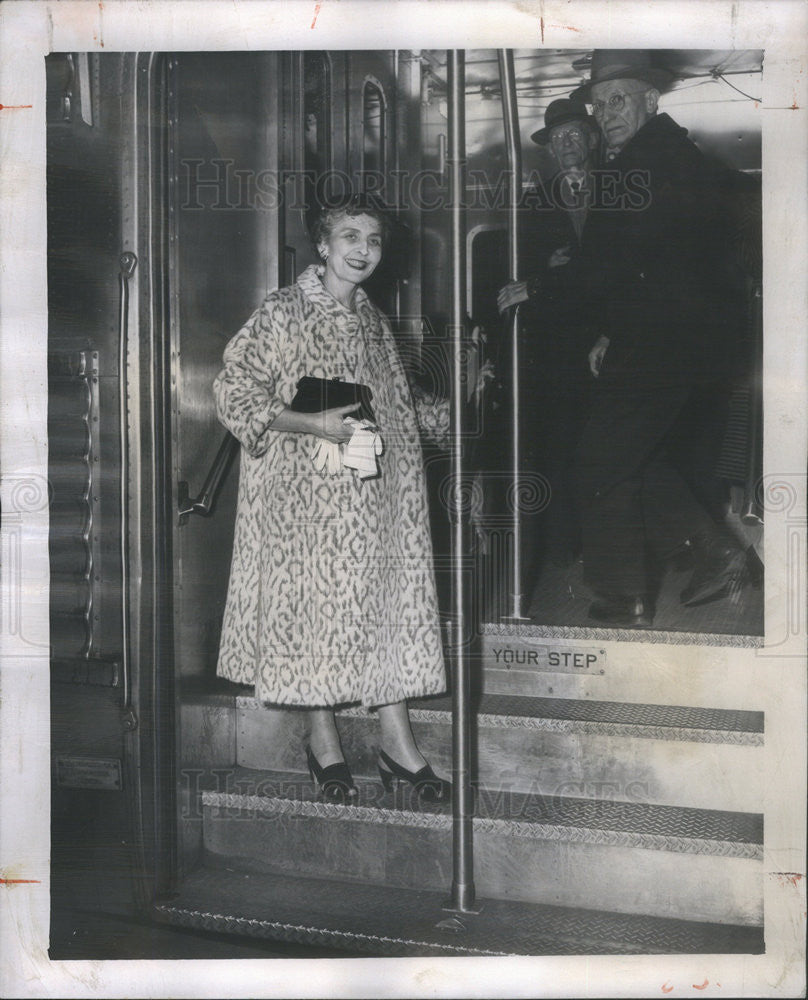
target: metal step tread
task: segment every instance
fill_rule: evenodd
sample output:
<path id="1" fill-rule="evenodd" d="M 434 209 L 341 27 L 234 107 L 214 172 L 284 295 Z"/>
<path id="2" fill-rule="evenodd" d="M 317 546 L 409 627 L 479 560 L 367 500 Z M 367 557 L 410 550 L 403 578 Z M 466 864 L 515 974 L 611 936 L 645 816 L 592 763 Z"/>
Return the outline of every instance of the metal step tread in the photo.
<path id="1" fill-rule="evenodd" d="M 477 725 L 489 727 L 523 728 L 642 738 L 748 745 L 764 745 L 764 712 L 754 711 L 700 708 L 696 707 L 493 694 L 484 694 L 472 702 Z M 451 724 L 451 696 L 440 696 L 410 701 L 410 715 L 413 721 Z M 341 716 L 367 717 L 374 713 L 363 707 L 350 707 L 338 711 Z M 237 698 L 238 707 L 248 710 L 261 708 L 259 703 L 248 695 Z"/>
<path id="2" fill-rule="evenodd" d="M 503 636 L 533 638 L 549 638 L 561 640 L 584 640 L 657 643 L 680 645 L 715 646 L 743 648 L 755 648 L 764 646 L 763 635 L 710 632 L 698 632 L 656 629 L 613 628 L 572 625 L 545 625 L 503 621 L 482 623 L 480 633 L 485 636 Z"/>
<path id="3" fill-rule="evenodd" d="M 480 914 L 459 916 L 460 926 L 453 930 L 436 926 L 454 915 L 441 910 L 449 895 L 448 888 L 431 891 L 375 886 L 317 878 L 302 878 L 289 875 L 244 873 L 230 868 L 209 866 L 192 873 L 183 881 L 176 899 L 156 904 L 154 914 L 158 920 L 175 925 L 264 939 L 339 948 L 354 953 L 389 956 L 635 954 L 761 954 L 764 948 L 762 927 L 709 923 L 498 900 L 480 900 Z"/>
<path id="4" fill-rule="evenodd" d="M 763 745 L 764 713 L 755 711 L 700 708 L 696 707 L 494 694 L 483 694 L 475 703 L 476 717 L 479 725 L 559 729 L 608 733 L 653 738 L 662 738 L 717 742 L 746 742 Z M 423 721 L 429 718 L 428 713 L 438 711 L 451 713 L 451 699 L 445 695 L 438 699 L 424 699 L 411 702 L 411 713 L 424 713 L 416 716 Z"/>
<path id="5" fill-rule="evenodd" d="M 763 816 L 759 814 L 656 805 L 645 803 L 518 792 L 506 788 L 496 789 L 476 788 L 476 815 L 473 822 L 476 832 L 543 840 L 557 840 L 761 860 L 763 843 Z M 387 794 L 379 781 L 355 778 L 360 795 L 356 805 L 322 803 L 312 782 L 298 773 L 237 768 L 231 770 L 227 789 L 202 791 L 202 805 L 241 814 L 245 811 L 266 816 L 291 815 L 357 822 L 451 830 L 452 822 L 451 806 L 420 803 L 411 785 L 402 785 Z"/>

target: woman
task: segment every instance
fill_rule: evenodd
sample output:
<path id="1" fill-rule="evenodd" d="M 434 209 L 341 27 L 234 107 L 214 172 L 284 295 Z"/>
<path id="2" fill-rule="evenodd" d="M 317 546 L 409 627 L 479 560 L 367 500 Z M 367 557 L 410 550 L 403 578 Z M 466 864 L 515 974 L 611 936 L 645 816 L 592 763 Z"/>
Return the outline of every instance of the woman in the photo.
<path id="1" fill-rule="evenodd" d="M 410 781 L 424 801 L 444 802 L 450 799 L 451 784 L 436 776 L 417 748 L 410 726 L 406 698 L 442 693 L 445 682 L 422 463 L 414 402 L 387 322 L 360 287 L 378 266 L 387 234 L 386 220 L 376 209 L 356 200 L 344 208 L 323 210 L 313 226 L 313 239 L 324 265 L 307 267 L 294 285 L 272 292 L 225 349 L 223 370 L 213 384 L 219 418 L 242 443 L 242 465 L 232 567 L 217 672 L 233 681 L 254 684 L 259 702 L 310 708 L 309 770 L 328 801 L 356 801 L 357 790 L 344 758 L 334 718 L 334 705 L 359 701 L 378 710 L 381 733 L 379 772 L 387 789 L 394 779 Z M 302 376 L 335 377 L 369 386 L 378 430 L 383 442 L 378 476 L 364 479 L 343 465 L 332 471 L 315 458 L 324 441 L 344 447 L 356 426 L 348 419 L 355 405 L 302 414 L 288 407 Z M 425 399 L 418 412 L 427 424 L 448 430 L 448 403 L 428 406 Z"/>

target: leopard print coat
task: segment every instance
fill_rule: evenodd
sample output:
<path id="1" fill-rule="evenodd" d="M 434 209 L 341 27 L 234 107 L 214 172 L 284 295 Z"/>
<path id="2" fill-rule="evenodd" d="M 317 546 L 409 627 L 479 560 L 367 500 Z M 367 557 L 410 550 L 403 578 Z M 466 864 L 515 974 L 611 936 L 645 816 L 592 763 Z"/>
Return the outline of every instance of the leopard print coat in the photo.
<path id="1" fill-rule="evenodd" d="M 343 306 L 322 286 L 320 269 L 312 265 L 291 286 L 272 292 L 227 346 L 214 390 L 219 419 L 242 443 L 239 495 L 231 571 L 217 672 L 233 681 L 255 685 L 256 698 L 268 705 L 328 706 L 352 702 L 379 705 L 446 690 L 416 406 L 434 436 L 448 432 L 448 403 L 431 405 L 413 399 L 389 325 L 359 287 L 353 312 Z M 378 478 L 362 480 L 349 468 L 334 474 L 315 470 L 310 456 L 318 439 L 311 435 L 271 430 L 272 421 L 294 396 L 297 380 L 306 374 L 369 384 L 384 446 Z"/>

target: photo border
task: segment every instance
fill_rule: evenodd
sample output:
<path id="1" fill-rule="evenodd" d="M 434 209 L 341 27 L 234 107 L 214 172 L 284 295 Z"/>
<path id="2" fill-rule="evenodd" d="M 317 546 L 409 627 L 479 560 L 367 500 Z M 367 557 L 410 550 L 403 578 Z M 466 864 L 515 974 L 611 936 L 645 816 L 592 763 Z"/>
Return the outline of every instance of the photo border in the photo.
<path id="1" fill-rule="evenodd" d="M 3 528 L 2 627 L 0 634 L 0 785 L 3 797 L 0 825 L 2 996 L 168 996 L 355 997 L 800 996 L 804 990 L 806 726 L 806 333 L 808 201 L 808 8 L 802 1 L 718 0 L 592 0 L 501 3 L 447 0 L 283 0 L 104 0 L 30 0 L 0 5 L 0 211 L 0 361 Z M 764 487 L 766 566 L 766 646 L 737 656 L 738 690 L 759 689 L 766 716 L 765 955 L 701 955 L 408 959 L 50 962 L 47 956 L 49 917 L 49 820 L 48 526 L 46 408 L 47 287 L 46 280 L 44 57 L 49 51 L 159 51 L 247 49 L 525 48 L 531 39 L 546 49 L 609 47 L 764 49 L 763 95 L 764 271 Z"/>

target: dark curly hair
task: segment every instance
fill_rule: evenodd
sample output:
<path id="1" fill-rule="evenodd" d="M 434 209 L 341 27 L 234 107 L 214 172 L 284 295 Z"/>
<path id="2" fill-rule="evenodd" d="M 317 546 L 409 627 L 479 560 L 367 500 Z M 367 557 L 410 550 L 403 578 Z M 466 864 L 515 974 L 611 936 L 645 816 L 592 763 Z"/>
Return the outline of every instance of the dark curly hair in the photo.
<path id="1" fill-rule="evenodd" d="M 335 205 L 331 203 L 316 210 L 310 222 L 310 235 L 315 251 L 321 243 L 328 240 L 337 222 L 344 217 L 368 216 L 380 224 L 383 249 L 388 245 L 392 230 L 391 223 L 385 211 L 369 198 L 359 195 L 354 195 Z"/>

